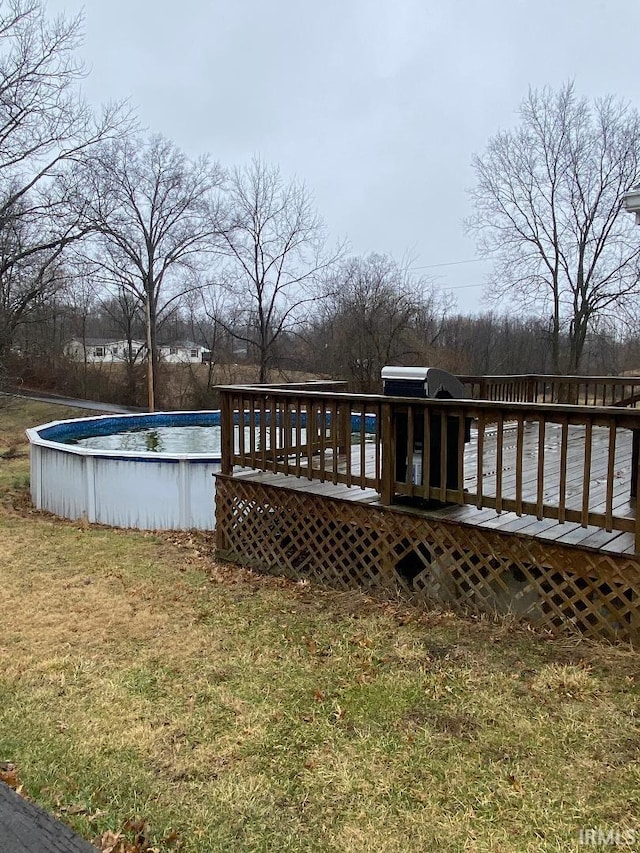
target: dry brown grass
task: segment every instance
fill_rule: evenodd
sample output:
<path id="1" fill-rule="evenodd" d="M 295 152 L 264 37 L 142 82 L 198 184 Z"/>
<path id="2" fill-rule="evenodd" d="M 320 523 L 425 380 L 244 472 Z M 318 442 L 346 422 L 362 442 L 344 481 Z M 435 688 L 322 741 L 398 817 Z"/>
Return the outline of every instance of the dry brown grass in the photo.
<path id="1" fill-rule="evenodd" d="M 246 850 L 341 851 L 562 851 L 576 849 L 580 826 L 640 830 L 640 662 L 634 650 L 571 640 L 557 641 L 512 625 L 460 619 L 444 612 L 428 614 L 260 575 L 217 563 L 206 534 L 144 534 L 65 522 L 31 511 L 15 486 L 0 508 L 0 611 L 4 616 L 0 647 L 0 761 L 14 762 L 25 791 L 94 840 L 145 819 L 147 842 L 161 850 L 208 851 Z M 11 432 L 0 416 L 0 437 Z"/>

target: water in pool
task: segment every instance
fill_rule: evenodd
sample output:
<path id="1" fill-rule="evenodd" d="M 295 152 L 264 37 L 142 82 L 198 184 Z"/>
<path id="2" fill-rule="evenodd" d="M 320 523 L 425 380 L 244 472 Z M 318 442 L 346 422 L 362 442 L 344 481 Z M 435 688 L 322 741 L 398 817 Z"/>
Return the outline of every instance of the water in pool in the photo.
<path id="1" fill-rule="evenodd" d="M 161 426 L 116 432 L 111 434 L 87 436 L 69 440 L 68 443 L 99 450 L 116 451 L 130 451 L 134 452 L 207 454 L 213 456 L 219 456 L 221 451 L 220 426 L 188 425 L 190 426 Z M 250 448 L 250 427 L 244 427 L 245 447 Z M 239 445 L 239 429 L 235 426 L 235 444 L 237 449 Z M 301 442 L 306 441 L 306 429 L 302 428 L 300 438 Z M 269 431 L 267 431 L 266 440 L 267 450 L 269 447 Z M 260 449 L 260 437 L 257 436 L 257 449 Z M 278 445 L 282 446 L 283 438 L 279 436 Z M 375 440 L 374 436 L 367 435 L 367 440 Z M 352 439 L 358 441 L 358 433 Z M 291 443 L 295 443 L 294 436 Z"/>
<path id="2" fill-rule="evenodd" d="M 135 452 L 207 454 L 213 456 L 219 456 L 221 452 L 220 426 L 187 425 L 189 426 L 161 426 L 116 432 L 110 434 L 81 437 L 68 441 L 73 444 L 94 449 L 113 451 L 131 451 Z M 250 447 L 251 429 L 245 426 L 244 432 L 245 446 Z M 235 444 L 237 449 L 239 445 L 239 429 L 235 426 Z M 301 440 L 305 441 L 306 429 L 301 429 Z M 267 431 L 267 447 L 269 447 L 269 432 Z M 260 445 L 260 439 L 257 435 L 258 450 Z"/>
<path id="3" fill-rule="evenodd" d="M 216 456 L 220 455 L 220 426 L 212 426 L 189 425 L 190 426 L 163 426 L 123 431 L 105 435 L 96 435 L 79 438 L 69 442 L 81 446 L 100 450 L 168 453 L 201 453 Z"/>

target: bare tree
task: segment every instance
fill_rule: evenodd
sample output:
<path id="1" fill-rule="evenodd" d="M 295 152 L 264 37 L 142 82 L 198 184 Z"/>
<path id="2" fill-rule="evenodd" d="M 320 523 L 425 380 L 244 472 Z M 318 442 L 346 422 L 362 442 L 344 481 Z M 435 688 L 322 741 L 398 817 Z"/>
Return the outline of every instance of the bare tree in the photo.
<path id="1" fill-rule="evenodd" d="M 550 371 L 550 353 L 548 341 L 548 330 L 544 320 L 529 316 L 509 316 L 490 312 L 474 317 L 457 314 L 447 317 L 442 327 L 438 343 L 443 352 L 441 357 L 449 362 L 454 371 L 474 374 L 545 373 Z"/>
<path id="2" fill-rule="evenodd" d="M 283 333 L 295 331 L 304 322 L 311 305 L 323 296 L 322 286 L 330 269 L 342 254 L 342 247 L 326 251 L 325 227 L 314 207 L 309 193 L 304 185 L 295 180 L 285 181 L 277 167 L 269 166 L 254 158 L 249 165 L 234 171 L 229 188 L 229 220 L 224 236 L 229 262 L 224 274 L 228 295 L 226 311 L 235 318 L 234 325 L 227 330 L 237 339 L 256 349 L 258 362 L 258 381 L 267 382 L 270 367 L 274 359 L 276 344 Z"/>
<path id="3" fill-rule="evenodd" d="M 107 336 L 113 336 L 114 333 L 125 342 L 124 353 L 125 363 L 130 366 L 135 365 L 142 361 L 144 353 L 143 348 L 139 342 L 144 338 L 145 321 L 144 308 L 132 292 L 125 287 L 118 287 L 115 294 L 104 294 L 100 304 L 100 311 L 103 320 L 108 326 Z"/>
<path id="4" fill-rule="evenodd" d="M 65 295 L 70 315 L 70 325 L 73 335 L 82 345 L 82 363 L 80 367 L 82 393 L 86 398 L 88 391 L 88 340 L 91 335 L 91 325 L 98 306 L 98 296 L 93 282 L 90 276 L 85 275 L 83 269 L 78 269 L 72 279 L 72 283 Z"/>
<path id="5" fill-rule="evenodd" d="M 131 122 L 119 105 L 108 106 L 97 119 L 79 94 L 78 83 L 84 72 L 74 57 L 80 37 L 81 18 L 47 20 L 44 5 L 40 0 L 0 0 L 0 363 L 10 347 L 16 330 L 27 318 L 31 309 L 56 293 L 65 279 L 58 274 L 62 254 L 67 246 L 85 236 L 86 226 L 82 213 L 70 204 L 69 185 L 65 178 L 70 168 L 85 157 L 94 145 L 114 133 L 126 133 Z"/>
<path id="6" fill-rule="evenodd" d="M 349 378 L 356 391 L 371 391 L 379 388 L 381 369 L 386 364 L 414 364 L 428 356 L 438 338 L 444 317 L 451 306 L 448 294 L 437 294 L 428 280 L 414 276 L 407 265 L 399 263 L 387 255 L 371 254 L 365 257 L 350 258 L 343 262 L 331 278 L 331 294 L 323 305 L 320 335 L 316 335 L 315 349 L 321 346 L 323 364 L 332 375 Z"/>
<path id="7" fill-rule="evenodd" d="M 640 291 L 638 271 L 640 243 L 628 218 L 620 214 L 621 195 L 638 181 L 640 174 L 640 124 L 637 112 L 611 96 L 591 102 L 577 96 L 571 82 L 557 92 L 531 90 L 520 109 L 521 124 L 514 130 L 502 131 L 490 139 L 486 151 L 473 159 L 477 182 L 472 192 L 476 214 L 467 222 L 483 253 L 496 259 L 489 293 L 498 298 L 509 296 L 521 309 L 525 306 L 550 317 L 553 370 L 578 372 L 588 332 L 598 318 L 614 311 Z M 563 365 L 561 349 L 562 334 L 568 339 L 568 355 Z"/>
<path id="8" fill-rule="evenodd" d="M 148 139 L 130 138 L 101 146 L 83 172 L 81 204 L 95 231 L 93 256 L 100 269 L 102 281 L 110 287 L 130 291 L 145 309 L 148 357 L 148 407 L 153 412 L 157 395 L 157 331 L 163 315 L 172 309 L 180 298 L 199 285 L 195 272 L 205 263 L 205 258 L 213 249 L 219 229 L 218 202 L 217 193 L 224 179 L 220 168 L 206 157 L 191 161 L 172 142 L 155 134 Z"/>

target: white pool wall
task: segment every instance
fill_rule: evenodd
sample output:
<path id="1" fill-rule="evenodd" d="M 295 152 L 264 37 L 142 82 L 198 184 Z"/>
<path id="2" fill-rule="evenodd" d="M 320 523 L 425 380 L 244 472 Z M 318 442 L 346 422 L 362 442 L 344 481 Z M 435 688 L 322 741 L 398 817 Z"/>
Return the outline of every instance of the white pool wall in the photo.
<path id="1" fill-rule="evenodd" d="M 164 413 L 98 416 L 51 422 L 26 431 L 31 447 L 31 496 L 34 507 L 71 520 L 83 519 L 117 527 L 155 530 L 190 529 L 215 530 L 215 474 L 221 470 L 220 454 L 142 452 L 101 450 L 67 443 L 63 440 L 82 435 L 111 434 L 129 429 L 161 426 L 220 425 L 220 411 L 194 411 Z M 366 431 L 375 432 L 375 415 L 366 415 Z M 360 430 L 360 416 L 353 415 L 352 430 Z"/>
<path id="2" fill-rule="evenodd" d="M 104 416 L 52 422 L 26 431 L 31 447 L 31 497 L 35 507 L 72 520 L 84 518 L 88 521 L 119 527 L 155 530 L 168 529 L 195 529 L 211 530 L 215 528 L 215 475 L 221 468 L 220 457 L 203 454 L 157 453 L 133 451 L 109 451 L 86 448 L 56 440 L 84 432 L 91 426 L 101 433 L 154 425 L 185 425 L 206 419 L 213 425 L 219 424 L 219 412 L 180 412 L 149 415 Z"/>

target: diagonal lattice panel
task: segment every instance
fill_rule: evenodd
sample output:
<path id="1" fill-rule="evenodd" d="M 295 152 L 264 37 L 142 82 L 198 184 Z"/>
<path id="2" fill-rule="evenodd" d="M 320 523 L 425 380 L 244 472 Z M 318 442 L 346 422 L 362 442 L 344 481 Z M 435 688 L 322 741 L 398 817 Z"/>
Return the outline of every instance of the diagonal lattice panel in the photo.
<path id="1" fill-rule="evenodd" d="M 342 589 L 359 588 L 385 596 L 400 596 L 424 606 L 437 605 L 474 613 L 509 613 L 555 632 L 575 628 L 595 638 L 640 640 L 640 563 L 636 558 L 601 553 L 539 540 L 514 533 L 507 534 L 421 515 L 273 486 L 247 479 L 218 476 L 216 492 L 217 542 L 220 555 L 230 560 L 295 579 L 305 578 Z"/>

